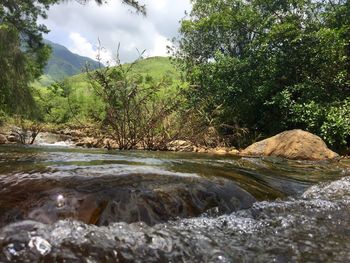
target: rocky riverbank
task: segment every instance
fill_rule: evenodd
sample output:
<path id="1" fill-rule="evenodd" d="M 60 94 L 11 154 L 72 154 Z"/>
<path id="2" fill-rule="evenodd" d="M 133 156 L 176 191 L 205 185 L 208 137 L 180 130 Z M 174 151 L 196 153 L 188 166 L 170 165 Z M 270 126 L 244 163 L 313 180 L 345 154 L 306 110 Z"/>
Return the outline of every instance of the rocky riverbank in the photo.
<path id="1" fill-rule="evenodd" d="M 75 146 L 82 147 L 91 148 L 95 148 L 118 149 L 119 147 L 117 141 L 111 137 L 102 135 L 98 136 L 94 136 L 90 133 L 79 130 L 64 130 L 59 133 L 67 136 L 71 136 L 71 140 L 74 142 Z M 200 153 L 221 154 L 227 154 L 238 155 L 240 151 L 233 147 L 211 147 L 196 145 L 191 142 L 187 140 L 172 140 L 164 145 L 161 149 L 153 149 L 156 150 L 160 150 L 180 152 L 196 152 Z M 146 148 L 141 144 L 135 146 L 135 149 L 139 150 L 143 150 Z"/>
<path id="2" fill-rule="evenodd" d="M 151 150 L 158 150 L 180 152 L 193 152 L 214 154 L 227 155 L 254 156 L 258 157 L 263 156 L 274 156 L 288 159 L 307 160 L 325 160 L 338 159 L 339 155 L 328 148 L 324 141 L 319 137 L 303 130 L 296 129 L 294 130 L 286 131 L 269 138 L 255 143 L 244 149 L 239 150 L 233 147 L 211 147 L 193 144 L 191 141 L 179 139 L 170 141 L 166 143 L 160 148 L 156 148 Z M 88 128 L 81 128 L 77 129 L 65 128 L 67 129 L 56 130 L 48 129 L 38 137 L 37 141 L 46 142 L 50 144 L 57 142 L 65 142 L 69 141 L 69 145 L 87 148 L 105 148 L 111 150 L 119 148 L 117 141 L 113 138 L 102 133 L 96 133 L 96 129 Z M 7 126 L 0 129 L 0 144 L 21 143 L 20 132 L 20 128 Z M 138 150 L 144 150 L 147 148 L 144 145 L 140 144 L 132 148 Z M 30 137 L 31 133 L 26 136 Z"/>
<path id="3" fill-rule="evenodd" d="M 45 129 L 38 135 L 35 144 L 41 144 L 45 141 L 45 144 L 51 144 L 68 141 L 70 145 L 87 148 L 104 148 L 112 150 L 119 148 L 117 141 L 111 137 L 100 134 L 96 134 L 95 130 L 87 128 L 79 129 L 67 129 L 69 128 L 59 130 Z M 193 152 L 226 155 L 224 154 L 238 155 L 239 151 L 233 147 L 211 147 L 196 145 L 187 140 L 172 140 L 164 145 L 160 150 L 179 152 Z M 0 128 L 0 144 L 15 144 L 22 143 L 17 131 L 21 129 L 17 127 L 13 127 L 8 126 Z M 141 143 L 133 149 L 140 150 L 144 150 L 145 148 Z M 26 136 L 30 137 L 31 133 Z"/>

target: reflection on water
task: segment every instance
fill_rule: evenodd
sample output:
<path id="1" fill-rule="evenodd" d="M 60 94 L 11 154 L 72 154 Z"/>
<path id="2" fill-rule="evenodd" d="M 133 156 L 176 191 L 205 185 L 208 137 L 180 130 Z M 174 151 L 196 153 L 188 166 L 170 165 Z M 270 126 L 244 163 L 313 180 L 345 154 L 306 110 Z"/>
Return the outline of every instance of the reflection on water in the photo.
<path id="1" fill-rule="evenodd" d="M 5 147 L 0 147 L 0 229 L 0 261 L 34 262 L 38 261 L 99 262 L 161 261 L 210 262 L 255 261 L 270 262 L 311 261 L 346 261 L 350 254 L 345 251 L 350 243 L 349 222 L 350 181 L 346 176 L 350 174 L 349 162 L 322 163 L 291 161 L 269 158 L 240 158 L 184 153 L 152 152 L 127 152 L 65 148 L 21 147 Z"/>

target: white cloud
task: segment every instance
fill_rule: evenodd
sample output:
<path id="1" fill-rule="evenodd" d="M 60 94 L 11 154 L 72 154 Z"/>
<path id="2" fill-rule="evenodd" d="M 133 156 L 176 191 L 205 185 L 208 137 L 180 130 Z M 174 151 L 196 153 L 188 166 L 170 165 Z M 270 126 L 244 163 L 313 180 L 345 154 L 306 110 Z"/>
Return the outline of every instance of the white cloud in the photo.
<path id="1" fill-rule="evenodd" d="M 47 20 L 41 20 L 40 22 L 46 24 L 51 31 L 47 37 L 51 41 L 64 45 L 74 52 L 84 56 L 95 58 L 97 42 L 99 38 L 105 49 L 104 59 L 110 59 L 112 55 L 117 52 L 118 43 L 120 43 L 120 57 L 123 62 L 134 60 L 138 57 L 137 49 L 141 51 L 146 49 L 146 54 L 153 56 L 159 55 L 162 56 L 166 55 L 166 45 L 170 45 L 168 39 L 171 39 L 177 35 L 179 25 L 179 21 L 184 15 L 185 10 L 190 10 L 190 0 L 144 0 L 148 13 L 146 17 L 130 12 L 131 8 L 123 4 L 117 0 L 111 0 L 106 4 L 98 7 L 94 1 L 90 1 L 86 5 L 82 5 L 74 1 L 63 1 L 58 5 L 54 5 L 49 12 Z"/>
<path id="2" fill-rule="evenodd" d="M 77 32 L 73 32 L 69 34 L 69 38 L 72 42 L 72 45 L 67 47 L 73 52 L 79 54 L 83 54 L 88 57 L 95 59 L 97 54 L 96 51 L 96 49 L 94 49 L 92 44 L 90 43 L 83 37 L 78 33 Z"/>
<path id="3" fill-rule="evenodd" d="M 157 34 L 155 37 L 154 47 L 148 52 L 145 52 L 150 56 L 167 56 L 167 49 L 166 47 L 171 45 L 171 41 L 170 41 L 165 37 L 161 35 Z"/>
<path id="4" fill-rule="evenodd" d="M 67 48 L 74 53 L 91 58 L 95 60 L 96 60 L 99 55 L 100 58 L 102 63 L 105 64 L 112 61 L 113 59 L 111 54 L 108 50 L 104 49 L 99 49 L 99 45 L 98 43 L 94 45 L 87 41 L 88 40 L 79 34 L 79 33 L 75 32 L 71 32 L 69 35 L 69 39 L 71 40 L 71 44 Z"/>
<path id="5" fill-rule="evenodd" d="M 158 10 L 164 10 L 166 6 L 166 0 L 153 0 L 154 6 L 155 9 Z"/>

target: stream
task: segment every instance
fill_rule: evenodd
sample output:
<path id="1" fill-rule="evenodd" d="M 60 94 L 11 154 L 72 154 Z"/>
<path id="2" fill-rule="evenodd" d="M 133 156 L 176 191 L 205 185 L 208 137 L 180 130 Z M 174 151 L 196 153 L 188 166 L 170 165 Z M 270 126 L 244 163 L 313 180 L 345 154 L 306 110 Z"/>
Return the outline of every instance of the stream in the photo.
<path id="1" fill-rule="evenodd" d="M 67 147 L 56 143 L 26 147 L 16 146 L 0 146 L 0 262 L 227 262 L 350 262 L 350 159 L 332 162 L 291 161 L 278 158 L 251 158 L 192 153 L 130 151 L 113 151 Z"/>

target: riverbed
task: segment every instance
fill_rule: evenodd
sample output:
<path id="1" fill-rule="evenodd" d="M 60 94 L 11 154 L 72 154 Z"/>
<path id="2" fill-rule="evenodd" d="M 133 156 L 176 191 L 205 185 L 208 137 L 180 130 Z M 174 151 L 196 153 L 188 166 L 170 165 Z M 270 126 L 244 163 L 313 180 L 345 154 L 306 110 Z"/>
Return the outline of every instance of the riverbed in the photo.
<path id="1" fill-rule="evenodd" d="M 12 146 L 0 146 L 0 262 L 346 262 L 350 260 L 350 165 L 349 160 L 317 162 L 293 161 L 277 158 L 251 158 L 192 153 L 130 151 L 113 151 L 44 145 L 40 146 L 22 147 Z"/>

